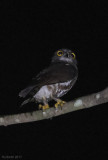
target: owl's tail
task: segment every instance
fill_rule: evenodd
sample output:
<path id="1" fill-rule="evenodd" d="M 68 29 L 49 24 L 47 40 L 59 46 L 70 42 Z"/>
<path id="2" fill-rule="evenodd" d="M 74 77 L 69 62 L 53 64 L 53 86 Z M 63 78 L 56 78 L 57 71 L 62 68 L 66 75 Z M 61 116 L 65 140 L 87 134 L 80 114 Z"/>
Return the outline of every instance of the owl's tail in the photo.
<path id="1" fill-rule="evenodd" d="M 26 104 L 30 102 L 34 102 L 34 99 L 33 98 L 29 98 L 27 99 L 21 103 L 20 107 L 21 107 Z"/>
<path id="2" fill-rule="evenodd" d="M 28 87 L 22 90 L 19 94 L 19 96 L 25 98 L 32 90 L 35 86 L 28 86 Z"/>

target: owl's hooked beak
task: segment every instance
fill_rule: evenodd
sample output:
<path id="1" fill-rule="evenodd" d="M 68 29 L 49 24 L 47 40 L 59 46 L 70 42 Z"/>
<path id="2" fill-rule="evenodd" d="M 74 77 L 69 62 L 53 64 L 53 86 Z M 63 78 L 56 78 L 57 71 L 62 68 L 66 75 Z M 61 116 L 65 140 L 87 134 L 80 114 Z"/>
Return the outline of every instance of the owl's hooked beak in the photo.
<path id="1" fill-rule="evenodd" d="M 67 54 L 67 58 L 70 58 L 70 54 L 68 52 Z"/>

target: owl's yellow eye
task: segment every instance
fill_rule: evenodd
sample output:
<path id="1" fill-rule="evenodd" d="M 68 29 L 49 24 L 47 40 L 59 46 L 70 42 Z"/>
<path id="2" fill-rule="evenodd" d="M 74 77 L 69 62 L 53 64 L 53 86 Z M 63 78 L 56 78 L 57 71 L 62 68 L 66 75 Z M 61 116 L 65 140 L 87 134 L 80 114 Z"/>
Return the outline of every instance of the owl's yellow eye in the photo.
<path id="1" fill-rule="evenodd" d="M 57 54 L 58 56 L 62 56 L 63 55 L 63 51 L 58 51 Z"/>
<path id="2" fill-rule="evenodd" d="M 72 54 L 73 59 L 75 59 L 75 57 L 76 57 L 74 53 L 72 51 L 71 55 Z"/>

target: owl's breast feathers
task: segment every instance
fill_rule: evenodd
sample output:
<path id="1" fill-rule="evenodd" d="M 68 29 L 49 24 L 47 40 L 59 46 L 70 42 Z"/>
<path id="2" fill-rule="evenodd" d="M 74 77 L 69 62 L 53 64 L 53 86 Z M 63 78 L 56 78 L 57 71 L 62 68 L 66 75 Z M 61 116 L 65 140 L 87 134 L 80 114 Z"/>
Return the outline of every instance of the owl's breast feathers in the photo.
<path id="1" fill-rule="evenodd" d="M 44 70 L 38 75 L 34 78 L 33 79 L 31 85 L 24 90 L 20 92 L 20 96 L 22 97 L 26 97 L 27 95 L 31 96 L 35 96 L 36 94 L 37 93 L 42 94 L 42 95 L 46 93 L 47 95 L 50 94 L 51 94 L 51 90 L 55 90 L 55 94 L 57 89 L 58 91 L 58 95 L 62 96 L 63 95 L 72 87 L 77 79 L 78 74 L 78 70 L 76 65 L 69 64 L 65 63 L 61 62 L 63 63 L 52 63 L 48 68 Z M 47 89 L 45 88 L 47 85 Z M 45 91 L 43 94 L 43 90 Z M 49 93 L 48 91 L 49 89 Z"/>

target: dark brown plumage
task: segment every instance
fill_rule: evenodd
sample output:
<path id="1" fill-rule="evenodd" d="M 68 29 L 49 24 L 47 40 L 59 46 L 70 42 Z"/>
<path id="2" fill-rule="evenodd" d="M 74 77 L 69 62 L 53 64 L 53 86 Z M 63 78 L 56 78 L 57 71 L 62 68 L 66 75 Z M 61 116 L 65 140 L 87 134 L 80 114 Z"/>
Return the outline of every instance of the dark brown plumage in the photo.
<path id="1" fill-rule="evenodd" d="M 58 100 L 57 99 L 67 93 L 72 87 L 77 79 L 78 75 L 77 62 L 75 56 L 75 55 L 71 50 L 65 49 L 61 49 L 54 53 L 50 66 L 41 72 L 34 78 L 33 78 L 31 83 L 26 89 L 22 90 L 19 94 L 19 96 L 24 98 L 26 97 L 30 97 L 21 104 L 23 105 L 31 101 L 42 102 L 45 106 L 50 100 L 54 99 Z"/>

